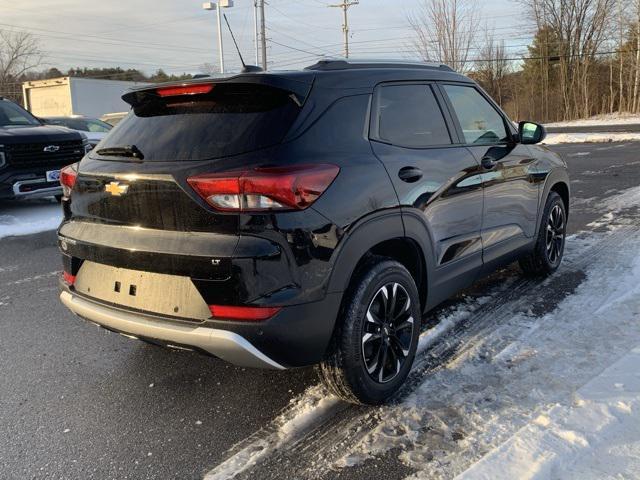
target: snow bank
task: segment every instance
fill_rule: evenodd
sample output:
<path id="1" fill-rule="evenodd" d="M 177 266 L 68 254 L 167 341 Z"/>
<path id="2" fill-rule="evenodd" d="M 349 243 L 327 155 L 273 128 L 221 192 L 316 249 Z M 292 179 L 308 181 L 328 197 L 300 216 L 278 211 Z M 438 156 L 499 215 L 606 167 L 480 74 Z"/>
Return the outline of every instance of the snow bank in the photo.
<path id="1" fill-rule="evenodd" d="M 0 203 L 0 238 L 11 236 L 19 236 L 32 234 L 50 230 L 56 229 L 62 220 L 62 209 L 60 205 L 53 200 L 41 200 L 37 201 L 11 202 L 4 204 Z"/>
<path id="2" fill-rule="evenodd" d="M 637 115 L 625 113 L 616 113 L 596 116 L 586 119 L 545 124 L 546 127 L 570 127 L 589 126 L 612 125 L 617 125 L 640 124 L 640 115 Z"/>
<path id="3" fill-rule="evenodd" d="M 619 477 L 624 473 L 625 478 L 640 478 L 640 371 L 640 345 L 613 365 L 597 376 L 577 391 L 572 406 L 557 405 L 537 417 L 508 440 L 456 478 L 460 480 L 514 478 L 524 479 L 545 478 L 555 478 L 584 480 Z"/>
<path id="4" fill-rule="evenodd" d="M 543 143 L 549 145 L 583 143 L 605 143 L 631 141 L 640 141 L 640 132 L 634 133 L 622 133 L 613 132 L 609 133 L 566 133 L 548 134 Z"/>

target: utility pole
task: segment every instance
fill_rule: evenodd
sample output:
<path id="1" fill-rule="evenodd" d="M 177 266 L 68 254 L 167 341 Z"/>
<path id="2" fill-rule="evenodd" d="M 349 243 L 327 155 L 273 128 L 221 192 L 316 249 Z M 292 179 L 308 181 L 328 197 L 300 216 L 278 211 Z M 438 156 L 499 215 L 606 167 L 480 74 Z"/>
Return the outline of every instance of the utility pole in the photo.
<path id="1" fill-rule="evenodd" d="M 257 67 L 260 62 L 259 59 L 259 49 L 260 51 L 259 42 L 258 17 L 258 0 L 254 0 L 254 33 L 255 55 L 255 64 Z"/>
<path id="2" fill-rule="evenodd" d="M 266 40 L 265 13 L 264 12 L 264 0 L 258 0 L 259 4 L 260 16 L 260 32 L 261 48 L 262 64 L 262 68 L 265 72 L 267 69 L 267 63 Z"/>
<path id="3" fill-rule="evenodd" d="M 348 15 L 348 11 L 349 7 L 360 4 L 358 0 L 349 1 L 343 0 L 344 1 L 340 4 L 327 5 L 330 7 L 339 8 L 343 10 L 344 21 L 343 25 L 344 41 L 344 48 L 345 58 L 349 58 L 349 36 Z"/>

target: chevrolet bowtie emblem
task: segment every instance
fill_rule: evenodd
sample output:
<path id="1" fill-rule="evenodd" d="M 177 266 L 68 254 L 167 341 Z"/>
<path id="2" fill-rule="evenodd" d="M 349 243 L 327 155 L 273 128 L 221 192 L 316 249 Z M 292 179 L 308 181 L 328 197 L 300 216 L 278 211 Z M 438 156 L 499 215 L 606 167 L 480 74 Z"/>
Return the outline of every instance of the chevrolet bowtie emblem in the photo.
<path id="1" fill-rule="evenodd" d="M 127 193 L 129 186 L 127 185 L 122 185 L 118 182 L 109 182 L 105 187 L 105 191 L 109 193 L 114 196 L 120 196 L 126 193 Z"/>

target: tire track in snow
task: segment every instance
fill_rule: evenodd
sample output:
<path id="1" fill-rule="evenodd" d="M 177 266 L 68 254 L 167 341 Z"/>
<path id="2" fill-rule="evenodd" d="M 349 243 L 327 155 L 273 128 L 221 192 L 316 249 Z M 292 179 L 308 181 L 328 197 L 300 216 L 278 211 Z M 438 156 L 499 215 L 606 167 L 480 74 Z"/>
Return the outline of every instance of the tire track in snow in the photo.
<path id="1" fill-rule="evenodd" d="M 219 480 L 233 478 L 331 478 L 337 474 L 331 469 L 353 445 L 358 443 L 381 423 L 385 407 L 374 409 L 350 405 L 336 400 L 330 401 L 322 386 L 318 385 L 310 389 L 300 397 L 273 422 L 230 450 L 226 460 L 206 475 L 206 480 Z M 583 270 L 609 248 L 619 248 L 625 240 L 640 232 L 637 226 L 622 225 L 601 236 L 583 234 L 583 250 L 572 252 L 570 241 L 564 264 L 558 273 L 544 281 L 525 279 L 516 280 L 507 289 L 494 286 L 486 293 L 492 300 L 481 304 L 463 304 L 469 311 L 461 316 L 446 329 L 427 341 L 428 345 L 416 359 L 414 367 L 405 386 L 395 400 L 396 404 L 412 392 L 430 375 L 481 348 L 489 335 L 507 324 L 518 314 L 526 314 L 545 293 L 556 297 L 556 305 L 565 295 L 557 295 L 558 282 L 567 282 L 570 290 L 577 287 L 584 277 Z M 452 449 L 456 446 L 449 444 L 437 427 L 438 418 L 424 428 L 432 428 L 440 446 Z M 449 311 L 436 313 L 437 320 L 445 320 Z M 286 428 L 299 418 L 304 418 L 295 429 Z M 512 341 L 509 335 L 497 341 L 506 345 Z M 526 322 L 519 327 L 527 328 Z"/>

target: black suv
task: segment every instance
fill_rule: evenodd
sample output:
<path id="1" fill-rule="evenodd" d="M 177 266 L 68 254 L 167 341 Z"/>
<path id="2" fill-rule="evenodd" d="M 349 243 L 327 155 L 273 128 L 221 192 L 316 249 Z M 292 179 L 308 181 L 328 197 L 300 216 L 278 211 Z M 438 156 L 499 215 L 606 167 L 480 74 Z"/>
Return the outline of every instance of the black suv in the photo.
<path id="1" fill-rule="evenodd" d="M 569 181 L 565 162 L 545 147 L 536 145 L 546 135 L 542 126 L 522 122 L 518 129 L 473 81 L 441 65 L 397 63 L 362 63 L 328 60 L 295 72 L 247 73 L 228 78 L 149 86 L 127 92 L 123 97 L 133 110 L 96 149 L 78 164 L 62 171 L 64 220 L 59 229 L 59 245 L 63 255 L 62 302 L 77 315 L 111 330 L 155 344 L 203 351 L 238 365 L 281 369 L 317 364 L 320 375 L 332 391 L 348 401 L 372 404 L 383 402 L 401 387 L 413 363 L 423 314 L 481 276 L 517 259 L 526 274 L 545 275 L 557 270 L 562 258 L 569 201 Z"/>
<path id="2" fill-rule="evenodd" d="M 79 133 L 63 127 L 47 126 L 27 111 L 7 99 L 0 97 L 0 199 L 12 199 L 51 196 L 61 197 L 62 191 L 59 181 L 60 171 L 62 167 L 79 161 L 90 148 L 87 140 Z"/>

